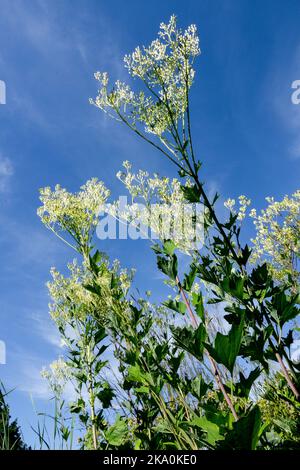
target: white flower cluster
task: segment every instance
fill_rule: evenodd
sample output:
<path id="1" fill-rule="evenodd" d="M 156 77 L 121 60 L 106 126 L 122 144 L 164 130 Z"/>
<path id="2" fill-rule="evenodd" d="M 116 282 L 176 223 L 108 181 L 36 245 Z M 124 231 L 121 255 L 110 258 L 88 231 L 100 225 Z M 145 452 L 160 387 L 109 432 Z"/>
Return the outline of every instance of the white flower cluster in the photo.
<path id="1" fill-rule="evenodd" d="M 196 56 L 200 54 L 199 42 L 196 26 L 191 24 L 184 32 L 177 28 L 176 17 L 172 16 L 168 24 L 161 23 L 158 38 L 147 47 L 137 47 L 132 54 L 128 54 L 124 58 L 125 66 L 132 77 L 137 77 L 144 82 L 147 94 L 143 91 L 135 92 L 127 84 L 117 81 L 109 92 L 109 78 L 107 73 L 96 72 L 95 77 L 101 85 L 98 95 L 95 100 L 91 99 L 90 102 L 114 117 L 125 122 L 135 129 L 138 122 L 143 125 L 146 132 L 154 134 L 160 138 L 165 131 L 173 132 L 178 120 L 183 119 L 188 103 L 188 91 L 193 82 L 195 72 L 192 65 Z"/>
<path id="2" fill-rule="evenodd" d="M 60 397 L 62 394 L 67 383 L 71 377 L 71 371 L 69 365 L 65 361 L 63 357 L 59 357 L 56 361 L 54 361 L 50 364 L 48 369 L 44 367 L 41 372 L 41 376 L 46 380 L 47 380 L 49 388 L 53 392 L 56 397 Z"/>
<path id="3" fill-rule="evenodd" d="M 58 272 L 55 268 L 51 268 L 52 281 L 47 283 L 47 285 L 52 301 L 49 305 L 50 313 L 51 316 L 56 323 L 63 326 L 67 322 L 72 319 L 79 319 L 83 321 L 87 317 L 93 313 L 95 309 L 94 304 L 96 300 L 95 296 L 84 287 L 85 284 L 89 284 L 91 281 L 91 274 L 82 267 L 79 266 L 76 260 L 75 260 L 67 265 L 70 272 L 70 276 L 66 277 L 62 274 Z"/>
<path id="4" fill-rule="evenodd" d="M 255 209 L 251 209 L 250 216 L 253 218 L 257 233 L 256 237 L 252 241 L 254 245 L 254 250 L 251 261 L 255 261 L 266 258 L 270 260 L 270 267 L 275 277 L 280 280 L 284 279 L 287 275 L 291 275 L 295 282 L 299 281 L 300 240 L 300 189 L 290 196 L 292 197 L 285 196 L 282 201 L 275 201 L 273 197 L 265 198 L 269 204 L 265 210 L 262 210 L 259 215 Z"/>
<path id="5" fill-rule="evenodd" d="M 251 200 L 246 197 L 247 196 L 241 195 L 238 197 L 239 205 L 238 209 L 235 208 L 236 204 L 236 203 L 235 199 L 231 199 L 231 198 L 227 199 L 224 203 L 224 206 L 232 212 L 232 214 L 236 215 L 237 213 L 237 219 L 241 222 L 245 219 L 247 211 L 247 207 L 251 204 Z"/>
<path id="6" fill-rule="evenodd" d="M 37 213 L 46 227 L 57 233 L 61 231 L 65 231 L 71 235 L 75 241 L 81 245 L 89 241 L 90 233 L 96 227 L 98 220 L 98 215 L 106 201 L 109 195 L 109 190 L 104 186 L 103 182 L 98 181 L 95 177 L 83 185 L 78 193 L 71 193 L 57 184 L 53 192 L 49 186 L 40 190 L 40 199 L 43 205 L 39 207 Z"/>
<path id="7" fill-rule="evenodd" d="M 175 178 L 171 179 L 154 174 L 151 178 L 148 172 L 140 170 L 136 173 L 131 172 L 131 163 L 127 161 L 123 163 L 125 171 L 118 172 L 117 177 L 125 186 L 131 196 L 131 204 L 124 206 L 117 202 L 110 207 L 111 214 L 136 226 L 142 231 L 143 229 L 148 232 L 148 227 L 161 241 L 172 238 L 178 249 L 184 252 L 188 253 L 196 248 L 196 243 L 202 240 L 203 232 L 203 213 L 199 208 L 192 204 L 187 203 L 179 180 Z M 191 182 L 187 179 L 186 186 L 190 186 Z"/>
<path id="8" fill-rule="evenodd" d="M 115 261 L 111 269 L 109 268 L 108 261 L 104 259 L 96 279 L 85 265 L 79 266 L 75 259 L 73 262 L 68 264 L 70 275 L 67 277 L 60 273 L 54 267 L 51 270 L 52 281 L 47 283 L 47 285 L 52 301 L 49 305 L 50 314 L 56 324 L 63 327 L 74 320 L 79 320 L 83 322 L 89 317 L 93 316 L 97 318 L 99 322 L 106 323 L 111 304 L 114 302 L 114 289 L 111 285 L 112 275 L 119 281 L 116 287 L 122 289 L 124 293 L 130 288 L 132 279 L 134 274 L 133 270 L 120 269 L 120 265 L 119 261 Z M 86 286 L 96 284 L 99 292 L 96 294 L 87 289 Z"/>

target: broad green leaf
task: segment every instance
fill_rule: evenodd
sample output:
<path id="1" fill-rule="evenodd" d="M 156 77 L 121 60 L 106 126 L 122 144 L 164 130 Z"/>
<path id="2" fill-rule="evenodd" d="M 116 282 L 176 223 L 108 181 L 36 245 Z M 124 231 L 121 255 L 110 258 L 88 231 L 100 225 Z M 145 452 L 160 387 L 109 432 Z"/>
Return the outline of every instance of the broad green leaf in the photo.
<path id="1" fill-rule="evenodd" d="M 184 290 L 188 291 L 189 293 L 192 288 L 195 278 L 197 271 L 197 269 L 195 265 L 192 265 L 189 273 L 185 274 L 184 279 L 182 285 Z"/>
<path id="2" fill-rule="evenodd" d="M 175 243 L 171 240 L 166 240 L 163 245 L 163 250 L 166 255 L 172 256 L 176 248 L 176 247 Z"/>
<path id="3" fill-rule="evenodd" d="M 263 431 L 265 427 L 261 420 L 261 414 L 258 406 L 255 406 L 247 415 L 240 418 L 237 422 L 233 423 L 233 428 L 227 435 L 224 444 L 221 444 L 223 448 L 230 448 L 236 450 L 255 450 L 257 446 L 259 438 Z"/>
<path id="4" fill-rule="evenodd" d="M 188 352 L 201 361 L 203 357 L 204 346 L 207 335 L 206 328 L 202 322 L 195 330 L 191 327 L 172 327 L 171 329 L 174 336 L 175 341 L 177 345 Z"/>
<path id="5" fill-rule="evenodd" d="M 210 385 L 206 383 L 202 376 L 196 376 L 191 382 L 191 392 L 196 398 L 201 399 L 205 394 L 210 386 Z"/>
<path id="6" fill-rule="evenodd" d="M 153 380 L 152 379 L 151 374 L 142 371 L 139 365 L 137 364 L 129 367 L 128 371 L 127 378 L 128 381 L 132 381 L 140 383 L 144 385 L 153 384 Z"/>
<path id="7" fill-rule="evenodd" d="M 186 306 L 183 302 L 179 301 L 169 300 L 164 302 L 163 301 L 163 305 L 179 313 L 184 314 L 186 311 Z"/>
<path id="8" fill-rule="evenodd" d="M 118 416 L 115 423 L 111 426 L 105 432 L 105 437 L 108 443 L 113 446 L 120 446 L 126 439 L 128 432 L 127 425 L 125 421 L 120 418 L 120 416 Z"/>
<path id="9" fill-rule="evenodd" d="M 99 392 L 97 393 L 97 397 L 101 402 L 104 409 L 106 409 L 110 407 L 111 406 L 111 402 L 115 395 L 113 390 L 110 387 L 108 383 L 104 383 L 103 385 L 103 389 Z"/>
<path id="10" fill-rule="evenodd" d="M 239 354 L 243 333 L 244 323 L 244 314 L 241 319 L 239 324 L 233 324 L 228 334 L 226 335 L 218 332 L 215 339 L 214 346 L 206 345 L 207 349 L 215 360 L 220 364 L 223 364 L 232 374 L 236 359 Z"/>
<path id="11" fill-rule="evenodd" d="M 104 327 L 100 327 L 96 333 L 94 337 L 95 344 L 97 344 L 101 342 L 107 335 L 106 334 L 105 329 Z"/>
<path id="12" fill-rule="evenodd" d="M 239 373 L 239 377 L 240 379 L 239 383 L 235 384 L 235 393 L 239 396 L 243 397 L 248 398 L 251 388 L 254 382 L 259 376 L 261 372 L 260 368 L 256 367 L 255 369 L 250 372 L 247 378 L 246 378 L 242 372 Z"/>
<path id="13" fill-rule="evenodd" d="M 158 256 L 157 259 L 157 264 L 159 269 L 165 274 L 172 279 L 175 280 L 177 276 L 178 270 L 178 263 L 177 258 L 175 254 L 171 255 L 173 256 L 167 258 L 162 256 Z"/>
<path id="14" fill-rule="evenodd" d="M 194 305 L 196 313 L 200 318 L 203 322 L 204 321 L 205 313 L 203 302 L 203 299 L 201 291 L 200 293 L 193 293 L 192 296 L 192 304 Z"/>
<path id="15" fill-rule="evenodd" d="M 210 421 L 205 417 L 195 417 L 191 422 L 190 420 L 190 424 L 198 427 L 202 429 L 206 434 L 205 440 L 206 440 L 208 444 L 214 446 L 216 442 L 224 439 L 224 438 L 220 433 L 219 426 L 216 424 Z"/>
<path id="16" fill-rule="evenodd" d="M 200 202 L 200 198 L 201 194 L 197 186 L 195 185 L 191 186 L 181 186 L 181 190 L 182 190 L 187 201 L 188 201 L 192 203 L 196 203 Z"/>

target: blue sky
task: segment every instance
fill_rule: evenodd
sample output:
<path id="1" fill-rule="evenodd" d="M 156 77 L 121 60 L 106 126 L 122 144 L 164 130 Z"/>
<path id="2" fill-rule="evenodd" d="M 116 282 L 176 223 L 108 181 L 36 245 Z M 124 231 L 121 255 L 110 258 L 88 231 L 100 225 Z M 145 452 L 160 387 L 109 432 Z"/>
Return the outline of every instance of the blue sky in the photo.
<path id="1" fill-rule="evenodd" d="M 74 256 L 42 226 L 36 214 L 39 187 L 58 184 L 75 191 L 90 177 L 97 176 L 111 188 L 114 198 L 123 191 L 115 176 L 124 160 L 131 160 L 135 167 L 166 174 L 175 174 L 169 163 L 122 127 L 108 119 L 88 103 L 88 99 L 96 95 L 97 85 L 92 74 L 97 70 L 108 70 L 114 79 L 126 77 L 121 63 L 123 56 L 139 44 L 146 44 L 154 38 L 161 21 L 167 21 L 172 13 L 177 14 L 182 28 L 195 22 L 199 29 L 202 53 L 198 60 L 196 80 L 192 94 L 193 129 L 198 157 L 204 162 L 202 177 L 211 191 L 218 190 L 224 198 L 247 194 L 257 208 L 264 207 L 264 197 L 271 195 L 278 198 L 299 188 L 300 138 L 300 107 L 291 103 L 291 82 L 300 79 L 300 1 L 266 0 L 236 0 L 160 1 L 142 2 L 138 1 L 70 0 L 0 0 L 0 79 L 5 81 L 7 89 L 7 105 L 0 105 L 0 311 L 1 317 L 0 340 L 5 341 L 7 350 L 7 365 L 0 365 L 0 377 L 8 388 L 17 388 L 10 396 L 13 416 L 18 416 L 26 437 L 31 443 L 34 438 L 29 426 L 34 414 L 30 397 L 31 393 L 39 410 L 46 410 L 48 394 L 39 374 L 40 369 L 55 359 L 61 352 L 57 335 L 48 315 L 48 298 L 45 286 L 51 265 L 61 269 Z M 98 245 L 113 258 L 119 258 L 124 266 L 137 268 L 136 285 L 154 291 L 159 299 L 160 283 L 155 267 L 155 259 L 146 241 L 109 241 Z"/>

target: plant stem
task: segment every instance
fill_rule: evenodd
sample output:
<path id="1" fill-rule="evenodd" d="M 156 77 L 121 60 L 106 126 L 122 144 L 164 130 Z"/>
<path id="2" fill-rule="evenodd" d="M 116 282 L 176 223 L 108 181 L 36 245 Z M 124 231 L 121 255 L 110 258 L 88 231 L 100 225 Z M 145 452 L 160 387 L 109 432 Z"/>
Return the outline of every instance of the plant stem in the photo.
<path id="1" fill-rule="evenodd" d="M 297 389 L 292 381 L 290 377 L 287 369 L 279 353 L 275 353 L 276 357 L 280 365 L 285 378 L 290 388 L 298 401 L 300 401 L 300 395 Z"/>
<path id="2" fill-rule="evenodd" d="M 214 371 L 214 375 L 216 379 L 216 381 L 224 397 L 224 398 L 234 417 L 235 421 L 238 421 L 239 418 L 236 412 L 232 402 L 230 398 L 225 389 L 220 376 L 220 372 L 218 367 L 215 361 L 214 360 L 207 351 L 206 351 L 211 364 Z"/>
<path id="3" fill-rule="evenodd" d="M 93 442 L 94 448 L 96 451 L 98 447 L 97 440 L 97 434 L 95 420 L 95 414 L 94 397 L 92 383 L 92 381 L 90 381 L 89 384 L 89 392 L 90 400 L 91 418 L 92 426 Z"/>
<path id="4" fill-rule="evenodd" d="M 193 311 L 188 300 L 184 290 L 182 286 L 178 276 L 176 278 L 176 282 L 181 295 L 188 310 L 189 314 L 191 318 L 192 323 L 195 328 L 198 326 L 197 323 L 197 321 Z"/>
<path id="5" fill-rule="evenodd" d="M 236 412 L 232 402 L 229 396 L 226 391 L 221 379 L 220 371 L 216 363 L 207 350 L 205 348 L 205 351 L 208 357 L 213 369 L 213 374 L 216 380 L 218 386 L 223 395 L 226 402 L 234 417 L 235 421 L 238 421 L 239 418 Z M 178 275 L 176 278 L 177 285 L 179 289 L 180 293 L 190 315 L 192 323 L 195 328 L 197 327 L 197 321 L 189 301 L 181 284 Z"/>

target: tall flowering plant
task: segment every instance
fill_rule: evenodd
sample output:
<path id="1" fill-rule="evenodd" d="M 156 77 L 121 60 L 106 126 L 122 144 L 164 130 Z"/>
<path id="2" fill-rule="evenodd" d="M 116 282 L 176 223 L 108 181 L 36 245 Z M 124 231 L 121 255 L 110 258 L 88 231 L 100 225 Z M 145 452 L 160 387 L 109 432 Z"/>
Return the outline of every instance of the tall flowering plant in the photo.
<path id="1" fill-rule="evenodd" d="M 199 41 L 195 24 L 182 31 L 177 26 L 176 17 L 172 16 L 168 24 L 161 23 L 158 38 L 147 47 L 139 47 L 131 54 L 124 57 L 124 64 L 132 78 L 139 79 L 140 88 L 118 81 L 110 88 L 108 73 L 96 72 L 95 77 L 100 83 L 99 93 L 91 103 L 126 125 L 139 136 L 158 150 L 175 165 L 182 180 L 181 189 L 187 202 L 203 204 L 205 216 L 205 245 L 203 250 L 193 250 L 190 272 L 186 274 L 185 282 L 181 282 L 178 275 L 178 261 L 175 251 L 178 246 L 173 240 L 161 240 L 161 245 L 154 248 L 158 255 L 158 267 L 176 285 L 186 310 L 190 315 L 197 332 L 191 335 L 188 345 L 182 341 L 183 331 L 174 335 L 191 355 L 204 348 L 207 353 L 220 389 L 227 404 L 237 422 L 241 419 L 259 420 L 259 410 L 255 408 L 238 416 L 222 382 L 218 366 L 223 366 L 231 378 L 231 388 L 237 396 L 246 380 L 250 386 L 262 373 L 269 373 L 270 361 L 276 361 L 295 400 L 299 402 L 299 367 L 291 360 L 290 349 L 295 333 L 291 321 L 299 315 L 299 302 L 298 287 L 293 287 L 289 278 L 278 284 L 278 273 L 268 269 L 268 263 L 256 264 L 254 268 L 249 265 L 249 259 L 259 258 L 261 244 L 270 251 L 271 237 L 276 237 L 278 246 L 299 233 L 293 224 L 297 219 L 289 216 L 281 230 L 275 230 L 274 215 L 284 209 L 288 202 L 284 200 L 280 208 L 275 203 L 259 218 L 252 211 L 252 216 L 256 218 L 258 233 L 253 252 L 247 244 L 243 246 L 240 240 L 240 221 L 245 215 L 248 201 L 241 196 L 241 209 L 237 214 L 231 209 L 229 219 L 223 222 L 218 215 L 215 206 L 218 195 L 210 199 L 199 177 L 201 164 L 197 158 L 192 139 L 190 108 L 190 89 L 195 78 L 194 60 L 200 54 Z M 218 331 L 213 340 L 208 340 L 207 311 L 210 303 L 222 303 L 226 314 L 227 333 Z M 241 371 L 236 377 L 237 365 L 245 364 L 248 360 L 253 366 L 247 379 Z M 195 279 L 199 280 L 208 298 L 203 304 L 203 295 L 191 292 Z M 281 257 L 281 266 L 287 262 L 291 271 L 290 257 L 282 250 L 277 250 L 278 256 L 274 256 L 276 263 Z M 297 252 L 297 239 L 292 245 Z M 268 233 L 268 223 L 273 230 Z M 197 321 L 194 312 L 198 313 Z"/>
<path id="2" fill-rule="evenodd" d="M 99 213 L 109 197 L 109 192 L 102 182 L 92 178 L 75 195 L 59 187 L 41 189 L 42 206 L 37 210 L 44 224 L 80 256 L 80 261 L 70 263 L 68 277 L 52 268 L 52 280 L 48 285 L 51 297 L 50 312 L 66 344 L 68 376 L 74 383 L 76 398 L 70 409 L 84 427 L 82 447 L 98 449 L 221 449 L 294 448 L 299 445 L 299 436 L 294 432 L 297 426 L 288 419 L 289 415 L 299 421 L 299 366 L 291 357 L 290 350 L 296 335 L 295 321 L 299 315 L 298 272 L 294 261 L 297 254 L 297 192 L 292 201 L 286 199 L 279 205 L 270 200 L 270 209 L 260 215 L 252 211 L 258 230 L 252 249 L 240 241 L 241 223 L 251 202 L 243 195 L 239 200 L 239 210 L 235 209 L 233 199 L 226 202 L 230 214 L 226 220 L 220 219 L 216 207 L 217 196 L 210 198 L 201 179 L 201 163 L 197 158 L 192 138 L 190 90 L 195 78 L 194 62 L 200 51 L 196 27 L 192 25 L 183 31 L 178 28 L 176 17 L 172 16 L 167 24 L 161 23 L 158 38 L 147 47 L 139 47 L 123 59 L 133 84 L 118 81 L 111 86 L 107 72 L 98 72 L 94 75 L 100 86 L 98 95 L 90 102 L 127 127 L 173 163 L 178 171 L 179 178 L 151 176 L 145 171 L 134 173 L 129 162 L 124 162 L 124 170 L 117 175 L 131 195 L 133 206 L 125 208 L 121 216 L 132 222 L 140 221 L 158 234 L 158 242 L 153 245 L 158 265 L 173 293 L 160 305 L 152 305 L 148 293 L 142 298 L 132 290 L 132 273 L 121 269 L 118 263 L 111 264 L 105 255 L 95 248 L 94 235 Z M 203 214 L 201 248 L 187 230 L 186 237 L 179 237 L 176 231 L 166 236 L 160 221 L 168 216 L 168 206 L 176 212 L 173 219 L 186 223 L 181 207 L 184 203 L 200 205 Z M 153 204 L 166 204 L 158 219 L 148 219 L 149 211 Z M 288 212 L 281 230 L 274 218 Z M 188 269 L 182 262 L 180 252 L 189 257 Z M 293 247 L 292 265 L 286 246 Z M 220 306 L 218 317 L 212 312 L 215 305 Z M 115 216 L 118 206 L 115 202 L 110 209 Z M 270 253 L 271 239 L 276 240 Z M 281 267 L 287 270 L 281 275 Z M 138 204 L 142 200 L 143 210 Z"/>

